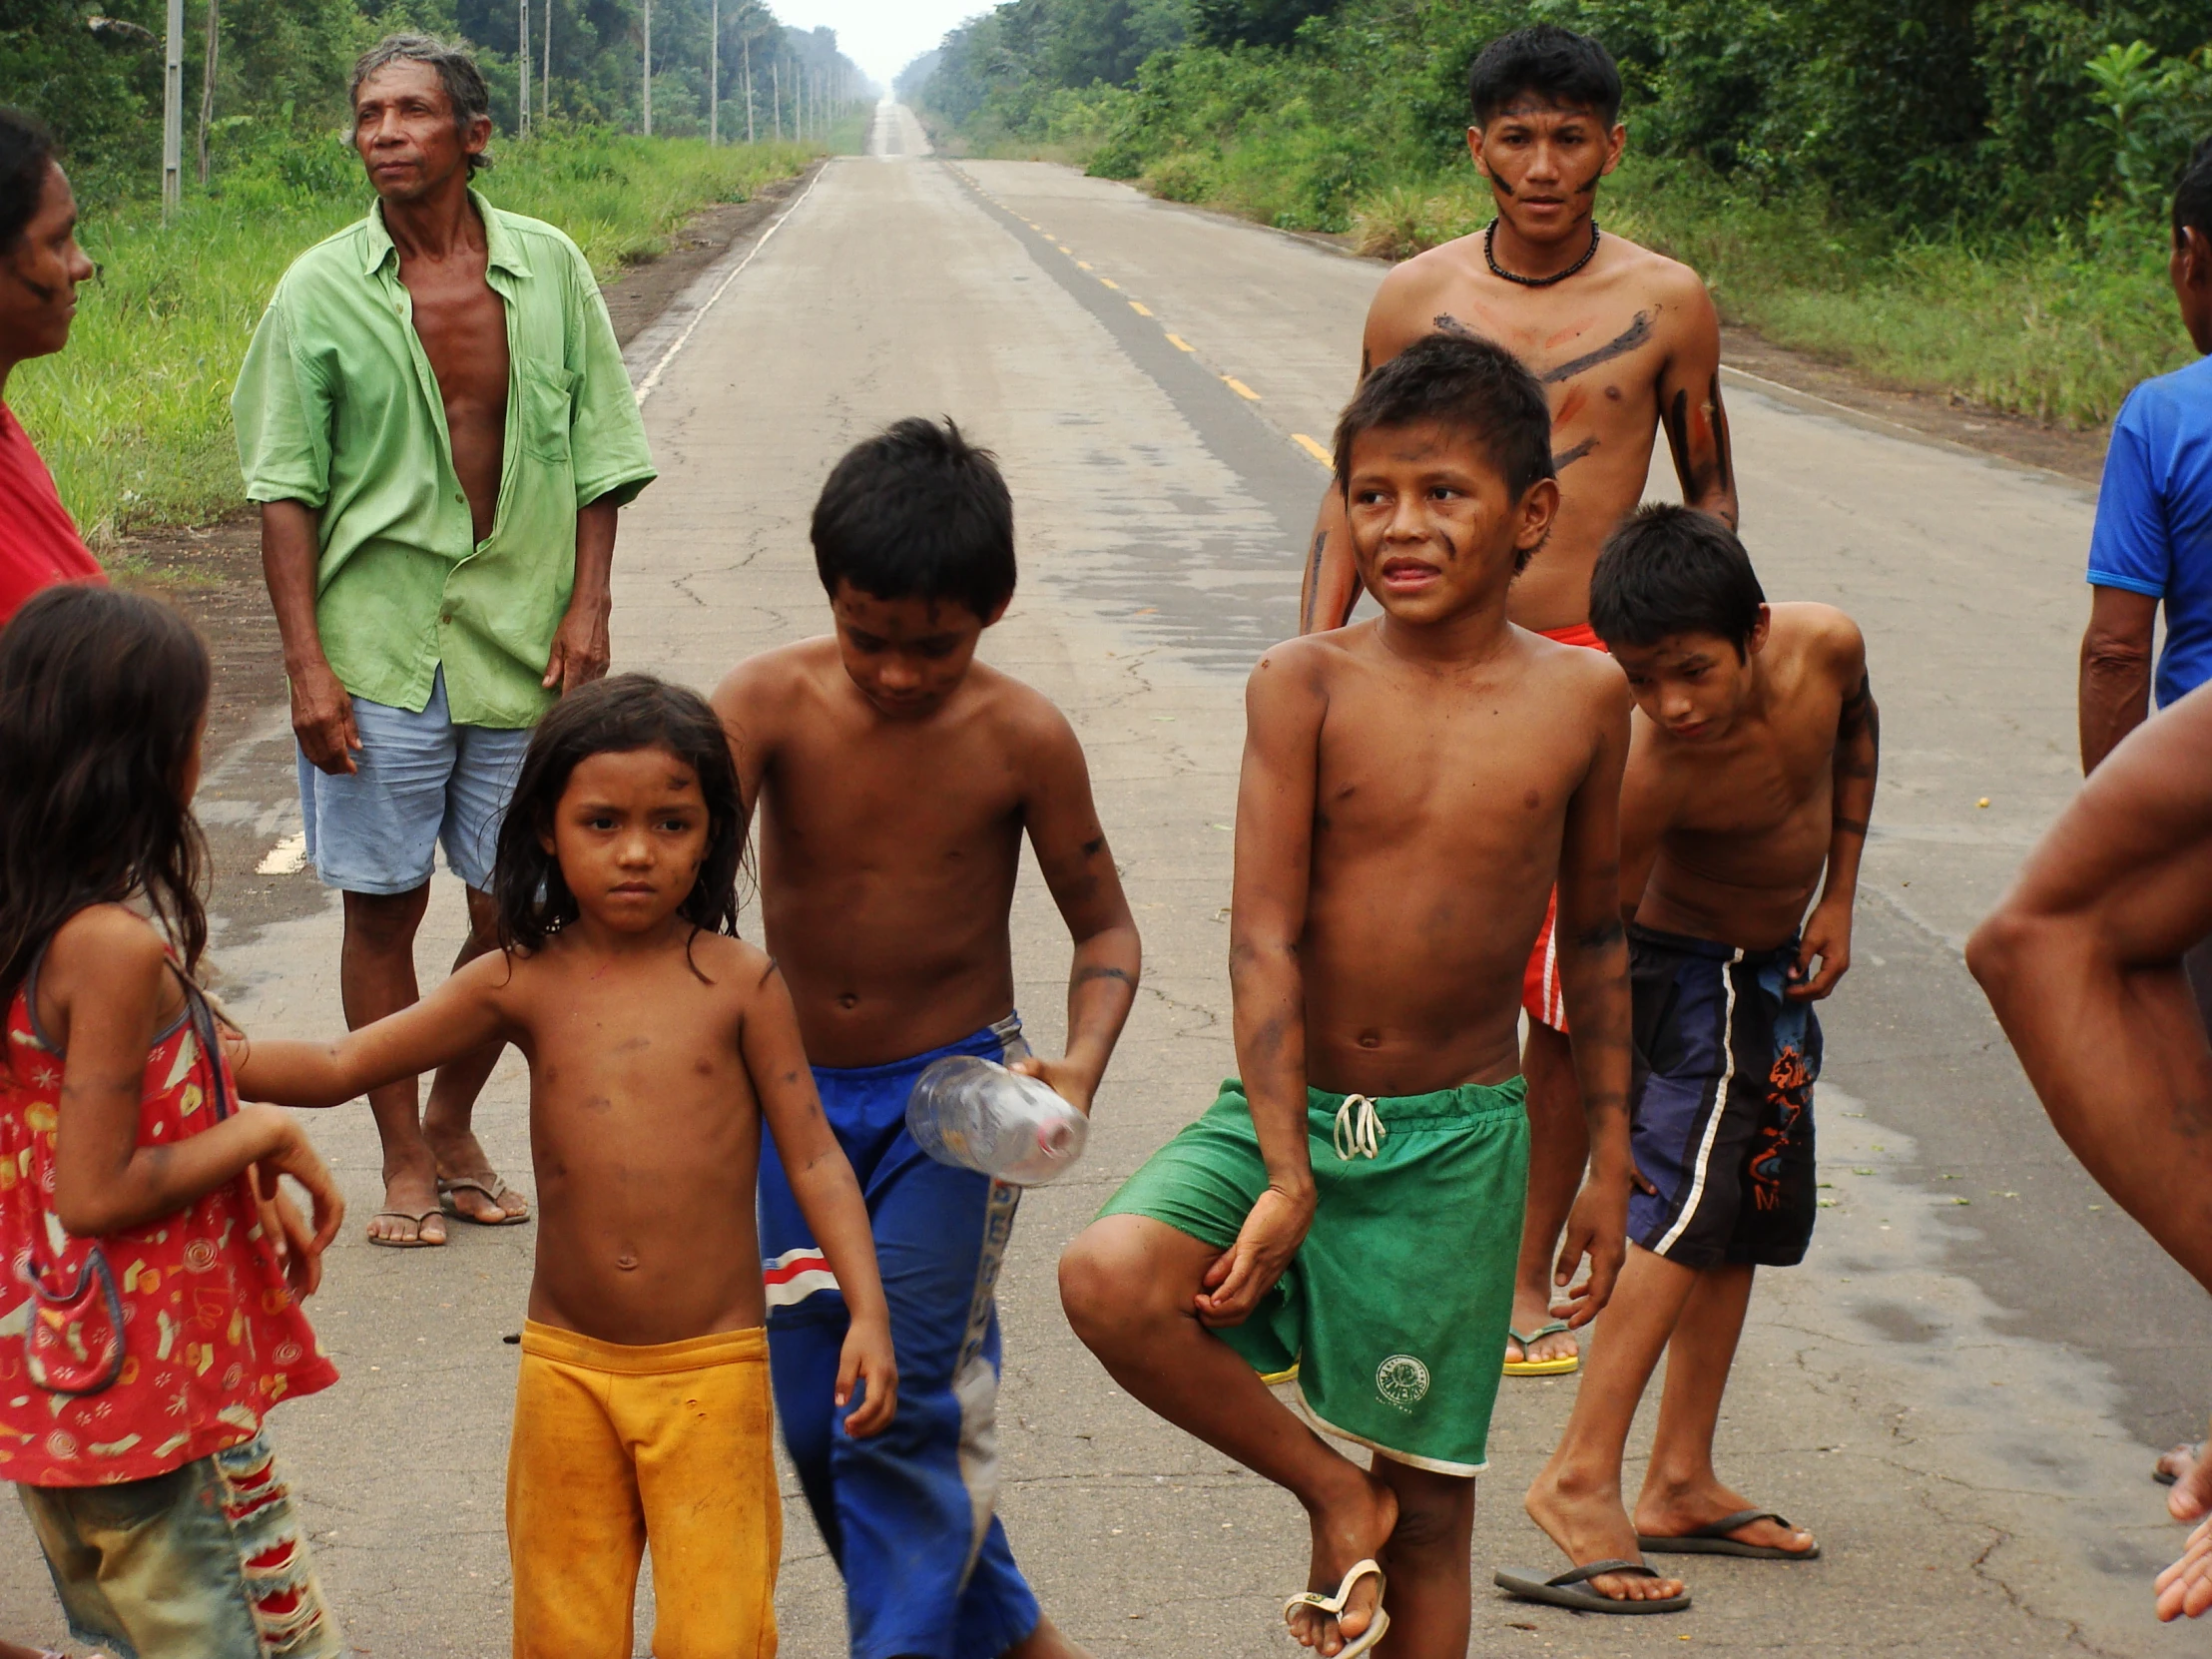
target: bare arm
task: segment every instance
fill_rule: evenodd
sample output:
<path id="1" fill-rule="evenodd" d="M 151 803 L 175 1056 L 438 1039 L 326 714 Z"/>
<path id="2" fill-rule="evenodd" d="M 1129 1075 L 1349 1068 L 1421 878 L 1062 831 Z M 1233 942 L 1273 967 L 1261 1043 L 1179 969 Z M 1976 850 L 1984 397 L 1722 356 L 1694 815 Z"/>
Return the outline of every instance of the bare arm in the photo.
<path id="1" fill-rule="evenodd" d="M 2113 752 L 2031 852 L 2011 890 L 1968 940 L 1966 957 L 2054 1126 L 2101 1186 L 2201 1283 L 2212 1290 L 2212 1054 L 2179 958 L 2212 930 L 2212 687 L 2192 694 L 2142 726 Z"/>
<path id="2" fill-rule="evenodd" d="M 1134 1001 L 1141 970 L 1141 943 L 1107 840 L 1098 820 L 1084 756 L 1075 735 L 1057 711 L 1050 711 L 1050 729 L 1028 769 L 1028 793 L 1024 805 L 1027 830 L 1043 874 L 1070 933 L 1074 948 L 1068 995 L 1068 1036 L 1064 1058 L 1056 1063 L 1035 1057 L 1016 1066 L 1041 1078 L 1086 1114 Z"/>
<path id="3" fill-rule="evenodd" d="M 1634 920 L 1658 853 L 1669 812 L 1668 794 L 1662 772 L 1650 759 L 1651 726 L 1646 720 L 1632 714 L 1630 740 L 1622 784 L 1619 825 L 1621 850 L 1620 867 L 1620 912 L 1625 923 Z"/>
<path id="4" fill-rule="evenodd" d="M 1300 634 L 1331 630 L 1346 625 L 1364 590 L 1357 566 L 1343 491 L 1333 479 L 1320 502 L 1301 587 Z"/>
<path id="5" fill-rule="evenodd" d="M 2129 590 L 2101 585 L 2092 587 L 2092 612 L 2081 643 L 2077 701 L 2080 750 L 2084 775 L 2094 771 L 2113 750 L 2147 718 L 2150 705 L 2155 624 L 2159 599 Z"/>
<path id="6" fill-rule="evenodd" d="M 1311 1224 L 1317 1198 L 1309 1150 L 1304 982 L 1300 953 L 1306 926 L 1320 731 L 1327 704 L 1311 651 L 1279 647 L 1254 670 L 1247 691 L 1248 727 L 1237 814 L 1230 963 L 1236 1055 L 1270 1182 L 1231 1248 L 1210 1269 L 1196 1307 L 1203 1324 L 1240 1324 L 1285 1271 Z"/>
<path id="7" fill-rule="evenodd" d="M 1853 688 L 1843 699 L 1832 766 L 1831 831 L 1822 894 L 1803 928 L 1793 984 L 1785 994 L 1796 1000 L 1816 1000 L 1830 996 L 1850 966 L 1857 879 L 1869 830 L 1879 772 L 1880 720 L 1866 666 L 1863 640 L 1854 626 L 1843 648 L 1842 683 Z"/>
<path id="8" fill-rule="evenodd" d="M 389 1082 L 422 1074 L 512 1034 L 500 997 L 515 969 L 504 952 L 491 951 L 470 961 L 411 1006 L 328 1043 L 238 1037 L 231 1049 L 240 1093 L 247 1098 L 311 1108 L 336 1106 Z"/>
<path id="9" fill-rule="evenodd" d="M 1685 503 L 1737 525 L 1739 518 L 1730 435 L 1720 384 L 1720 339 L 1717 313 L 1702 283 L 1691 275 L 1686 280 L 1695 287 L 1682 316 L 1680 335 L 1660 379 L 1659 406 Z"/>
<path id="10" fill-rule="evenodd" d="M 610 661 L 611 568 L 618 527 L 618 507 L 605 497 L 578 509 L 574 579 L 570 603 L 554 637 L 542 686 L 559 688 L 563 695 L 606 676 Z"/>
<path id="11" fill-rule="evenodd" d="M 264 573 L 278 627 L 290 695 L 292 728 L 309 763 L 328 775 L 356 773 L 354 755 L 360 748 L 349 696 L 330 668 L 320 642 L 316 611 L 319 513 L 296 500 L 262 503 L 261 518 Z"/>
<path id="12" fill-rule="evenodd" d="M 836 1404 L 846 1404 L 856 1381 L 865 1381 L 865 1399 L 846 1419 L 847 1432 L 862 1437 L 888 1425 L 896 1408 L 897 1372 L 869 1217 L 855 1177 L 826 1119 L 803 1046 L 790 993 L 773 962 L 767 963 L 744 1016 L 741 1052 L 803 1216 L 823 1251 L 851 1317 L 836 1387 Z"/>
<path id="13" fill-rule="evenodd" d="M 1567 806 L 1557 885 L 1556 948 L 1591 1150 L 1589 1179 L 1572 1209 L 1554 1279 L 1564 1293 L 1585 1253 L 1590 1258 L 1590 1277 L 1579 1293 L 1568 1298 L 1570 1324 L 1578 1328 L 1593 1319 L 1609 1300 L 1626 1253 L 1626 1209 L 1633 1168 L 1628 1135 L 1631 1023 L 1627 944 L 1621 917 L 1620 805 L 1629 734 L 1629 689 L 1617 674 L 1590 702 L 1600 728 L 1588 770 Z"/>
<path id="14" fill-rule="evenodd" d="M 768 703 L 758 658 L 738 664 L 725 676 L 712 695 L 711 704 L 724 727 L 738 776 L 741 801 L 749 824 L 758 812 L 759 797 L 772 752 Z"/>
<path id="15" fill-rule="evenodd" d="M 61 929 L 49 950 L 40 987 L 55 1038 L 66 1052 L 56 1143 L 55 1217 L 73 1236 L 97 1237 L 139 1227 L 179 1212 L 258 1165 L 265 1197 L 274 1198 L 276 1176 L 293 1175 L 312 1197 L 317 1232 L 308 1249 L 319 1255 L 342 1223 L 343 1205 L 334 1181 L 293 1119 L 272 1107 L 247 1107 L 201 1133 L 167 1145 L 138 1144 L 146 1059 L 157 1028 L 170 969 L 160 941 L 145 921 L 119 906 L 103 905 L 81 912 Z"/>

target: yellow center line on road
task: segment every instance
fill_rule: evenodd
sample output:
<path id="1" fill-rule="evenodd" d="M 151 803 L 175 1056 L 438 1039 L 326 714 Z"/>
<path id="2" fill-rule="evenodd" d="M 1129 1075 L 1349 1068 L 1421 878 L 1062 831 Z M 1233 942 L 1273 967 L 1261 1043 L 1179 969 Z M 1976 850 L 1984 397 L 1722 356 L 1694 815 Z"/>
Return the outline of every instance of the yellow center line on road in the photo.
<path id="1" fill-rule="evenodd" d="M 1059 245 L 1059 251 L 1064 255 L 1073 258 L 1072 251 L 1064 245 Z"/>
<path id="2" fill-rule="evenodd" d="M 1330 452 L 1312 437 L 1303 433 L 1292 433 L 1293 440 L 1318 462 L 1334 471 L 1334 459 Z"/>
<path id="3" fill-rule="evenodd" d="M 1223 381 L 1236 393 L 1247 400 L 1260 401 L 1260 395 L 1239 379 L 1233 376 L 1223 375 Z"/>
<path id="4" fill-rule="evenodd" d="M 1088 272 L 1094 270 L 1090 264 L 1078 260 L 1077 262 L 1079 269 Z"/>
<path id="5" fill-rule="evenodd" d="M 1119 285 L 1110 278 L 1101 276 L 1099 279 L 1102 284 L 1112 289 L 1118 290 Z"/>
<path id="6" fill-rule="evenodd" d="M 1177 334 L 1169 332 L 1166 336 L 1170 343 L 1183 352 L 1193 352 L 1195 348 Z"/>
<path id="7" fill-rule="evenodd" d="M 1140 315 L 1147 317 L 1153 317 L 1155 313 L 1139 301 L 1133 299 L 1128 301 L 1132 309 Z"/>

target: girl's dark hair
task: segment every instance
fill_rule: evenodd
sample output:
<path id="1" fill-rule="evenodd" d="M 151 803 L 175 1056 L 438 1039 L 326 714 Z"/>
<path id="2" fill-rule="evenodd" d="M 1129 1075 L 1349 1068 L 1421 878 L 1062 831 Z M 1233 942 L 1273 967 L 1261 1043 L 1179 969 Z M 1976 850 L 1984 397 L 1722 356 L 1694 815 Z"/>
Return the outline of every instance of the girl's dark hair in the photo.
<path id="1" fill-rule="evenodd" d="M 57 153 L 51 132 L 36 118 L 13 108 L 0 107 L 0 255 L 11 253 L 40 207 L 50 167 Z"/>
<path id="2" fill-rule="evenodd" d="M 1012 499 L 992 453 L 968 442 L 953 421 L 908 417 L 854 446 L 834 466 L 814 509 L 811 529 L 819 576 L 833 601 L 840 580 L 877 599 L 955 600 L 985 620 L 1014 594 L 1017 577 Z"/>
<path id="3" fill-rule="evenodd" d="M 1714 514 L 1670 503 L 1648 503 L 1617 528 L 1608 539 L 1593 570 L 1590 588 L 1590 624 L 1607 646 L 1652 647 L 1672 635 L 1714 634 L 1732 643 L 1744 661 L 1766 596 L 1736 531 Z"/>
<path id="4" fill-rule="evenodd" d="M 577 766 L 594 755 L 662 749 L 693 770 L 709 812 L 708 846 L 694 886 L 677 912 L 706 932 L 736 934 L 739 903 L 738 882 L 746 840 L 746 826 L 737 774 L 724 727 L 702 696 L 643 673 L 614 676 L 568 694 L 540 722 L 533 732 L 498 838 L 492 887 L 502 947 L 534 952 L 581 913 L 545 840 L 552 834 L 557 807 Z"/>
<path id="5" fill-rule="evenodd" d="M 158 601 L 94 586 L 65 584 L 29 599 L 0 633 L 0 1007 L 13 1000 L 39 950 L 71 916 L 93 904 L 145 900 L 182 951 L 187 973 L 196 970 L 208 933 L 202 890 L 207 862 L 203 835 L 184 793 L 185 776 L 211 695 L 211 664 L 203 643 L 181 615 Z"/>

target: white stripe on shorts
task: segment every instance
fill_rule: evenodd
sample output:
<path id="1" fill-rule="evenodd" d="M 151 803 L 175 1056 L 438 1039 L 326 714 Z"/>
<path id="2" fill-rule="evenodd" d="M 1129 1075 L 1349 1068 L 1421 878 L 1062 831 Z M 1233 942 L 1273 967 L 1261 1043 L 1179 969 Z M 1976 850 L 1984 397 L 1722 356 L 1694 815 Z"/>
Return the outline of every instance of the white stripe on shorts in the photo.
<path id="1" fill-rule="evenodd" d="M 1697 1157 L 1691 1190 L 1673 1224 L 1654 1248 L 1654 1253 L 1662 1255 L 1675 1244 L 1695 1216 L 1705 1188 L 1712 1151 L 1722 1119 L 1735 1065 L 1733 1022 L 1736 998 L 1732 969 L 1743 960 L 1744 951 L 1737 947 L 1723 971 L 1724 995 L 1724 1019 L 1723 1024 L 1724 1066 Z"/>

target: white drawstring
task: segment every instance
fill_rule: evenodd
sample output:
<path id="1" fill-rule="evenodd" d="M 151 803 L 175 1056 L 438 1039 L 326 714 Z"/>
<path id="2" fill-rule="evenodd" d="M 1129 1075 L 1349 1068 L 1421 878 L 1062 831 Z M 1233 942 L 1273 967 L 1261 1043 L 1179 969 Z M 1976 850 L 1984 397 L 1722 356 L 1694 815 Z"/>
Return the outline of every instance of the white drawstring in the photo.
<path id="1" fill-rule="evenodd" d="M 1346 1098 L 1337 1115 L 1334 1136 L 1336 1152 L 1341 1161 L 1348 1161 L 1358 1155 L 1374 1160 L 1379 1154 L 1381 1138 L 1388 1132 L 1376 1113 L 1374 1100 L 1364 1095 L 1354 1094 Z"/>

